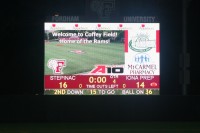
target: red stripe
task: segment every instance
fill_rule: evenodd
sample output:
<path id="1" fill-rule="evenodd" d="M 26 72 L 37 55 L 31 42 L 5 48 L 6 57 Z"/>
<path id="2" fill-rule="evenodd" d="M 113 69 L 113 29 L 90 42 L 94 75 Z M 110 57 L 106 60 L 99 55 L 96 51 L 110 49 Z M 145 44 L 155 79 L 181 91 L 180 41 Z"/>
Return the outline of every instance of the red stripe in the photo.
<path id="1" fill-rule="evenodd" d="M 160 30 L 156 30 L 156 52 L 160 52 Z"/>
<path id="2" fill-rule="evenodd" d="M 124 48 L 125 52 L 128 52 L 128 30 L 125 30 L 124 33 L 124 42 L 125 50 Z"/>
<path id="3" fill-rule="evenodd" d="M 124 89 L 128 88 L 131 89 L 137 89 L 137 82 L 144 82 L 145 86 L 145 88 L 160 88 L 160 76 L 158 75 L 138 75 L 139 79 L 135 79 L 127 80 L 127 76 L 130 76 L 128 75 L 119 75 L 118 78 L 113 79 L 108 75 L 61 75 L 63 76 L 55 75 L 44 75 L 44 89 L 86 89 L 88 88 L 87 85 L 95 85 L 93 86 L 100 85 L 113 85 L 113 83 L 115 84 L 114 86 L 115 88 Z M 99 77 L 103 77 L 102 76 L 106 78 L 106 83 L 99 82 L 99 84 L 97 80 L 95 80 Z M 65 76 L 70 77 L 68 76 L 73 76 L 75 77 L 74 80 L 59 78 L 59 77 L 63 77 Z M 92 80 L 89 79 L 92 77 Z M 57 79 L 58 76 L 59 79 Z M 51 78 L 52 77 L 54 78 Z"/>

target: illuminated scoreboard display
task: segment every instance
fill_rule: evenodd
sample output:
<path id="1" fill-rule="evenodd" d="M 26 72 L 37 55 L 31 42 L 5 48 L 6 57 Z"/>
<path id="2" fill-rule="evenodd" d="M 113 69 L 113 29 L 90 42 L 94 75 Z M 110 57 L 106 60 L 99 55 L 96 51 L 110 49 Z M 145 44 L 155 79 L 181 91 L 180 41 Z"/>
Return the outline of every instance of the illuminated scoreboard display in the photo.
<path id="1" fill-rule="evenodd" d="M 160 89 L 160 27 L 159 23 L 45 23 L 44 28 L 44 95 L 159 95 Z"/>

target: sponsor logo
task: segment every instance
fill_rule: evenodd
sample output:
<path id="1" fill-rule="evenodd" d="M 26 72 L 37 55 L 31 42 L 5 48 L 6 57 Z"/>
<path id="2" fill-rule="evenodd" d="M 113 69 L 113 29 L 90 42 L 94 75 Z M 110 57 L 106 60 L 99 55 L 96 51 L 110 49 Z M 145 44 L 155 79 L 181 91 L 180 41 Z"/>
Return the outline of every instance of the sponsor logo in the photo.
<path id="1" fill-rule="evenodd" d="M 66 67 L 66 60 L 64 59 L 49 59 L 47 64 L 48 68 L 52 69 L 54 74 L 59 75 L 63 74 L 63 68 Z"/>
<path id="2" fill-rule="evenodd" d="M 139 29 L 142 30 L 154 30 L 154 27 L 149 27 L 145 25 L 147 24 L 141 24 Z"/>
<path id="3" fill-rule="evenodd" d="M 120 24 L 119 24 L 117 28 L 119 30 L 129 30 L 133 28 L 131 27 L 127 27 L 126 25 Z"/>
<path id="4" fill-rule="evenodd" d="M 61 30 L 65 28 L 63 27 L 61 27 L 53 23 L 52 24 L 50 27 L 50 30 Z"/>
<path id="5" fill-rule="evenodd" d="M 81 26 L 78 24 L 74 24 L 73 29 L 78 30 L 88 30 L 88 27 L 83 27 L 81 24 Z"/>
<path id="6" fill-rule="evenodd" d="M 156 64 L 129 64 L 127 65 L 128 73 L 131 75 L 154 75 L 157 69 L 157 68 Z"/>
<path id="7" fill-rule="evenodd" d="M 136 37 L 135 41 L 131 40 L 129 42 L 129 48 L 134 51 L 139 52 L 146 52 L 150 50 L 155 47 L 155 40 L 150 40 L 148 35 L 144 34 L 138 34 Z"/>
<path id="8" fill-rule="evenodd" d="M 105 26 L 101 24 L 97 24 L 96 27 L 97 30 L 111 30 L 111 27 L 107 26 L 109 27 L 105 27 Z"/>
<path id="9" fill-rule="evenodd" d="M 124 68 L 121 66 L 110 66 L 100 65 L 96 65 L 96 67 L 89 73 L 94 74 L 120 74 L 124 73 Z"/>
<path id="10" fill-rule="evenodd" d="M 150 56 L 148 54 L 142 53 L 138 53 L 140 54 L 136 54 L 134 58 L 134 62 L 142 64 L 145 63 L 149 63 L 150 61 Z"/>

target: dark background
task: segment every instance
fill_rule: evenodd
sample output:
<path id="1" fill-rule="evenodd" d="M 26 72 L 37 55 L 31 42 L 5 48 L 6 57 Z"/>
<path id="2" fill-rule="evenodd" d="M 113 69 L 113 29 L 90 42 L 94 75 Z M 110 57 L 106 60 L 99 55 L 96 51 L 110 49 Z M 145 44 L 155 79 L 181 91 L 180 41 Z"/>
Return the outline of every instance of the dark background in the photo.
<path id="1" fill-rule="evenodd" d="M 103 20 L 99 19 L 98 15 L 93 12 L 89 9 L 92 0 L 75 0 L 71 1 L 57 0 L 30 1 L 20 0 L 22 1 L 6 2 L 1 5 L 1 47 L 1 79 L 0 101 L 2 114 L 0 120 L 5 121 L 123 121 L 146 120 L 200 120 L 200 108 L 199 99 L 200 89 L 199 84 L 200 66 L 198 62 L 199 56 L 199 23 L 200 13 L 199 9 L 200 5 L 198 0 L 187 0 L 184 9 L 182 0 L 134 0 L 130 1 L 122 0 L 115 0 L 116 6 L 115 11 L 108 20 Z M 56 14 L 70 16 L 80 16 L 80 22 L 123 22 L 123 16 L 156 16 L 156 22 L 160 22 L 161 38 L 161 53 L 160 57 L 161 67 L 161 96 L 43 96 L 44 50 L 44 22 L 47 21 L 47 16 L 51 16 Z M 184 78 L 184 70 L 183 65 L 186 58 L 190 60 L 186 69 L 187 74 Z M 188 46 L 183 54 L 184 42 Z M 185 8 L 186 14 L 182 13 Z M 151 114 L 146 114 L 147 111 Z"/>

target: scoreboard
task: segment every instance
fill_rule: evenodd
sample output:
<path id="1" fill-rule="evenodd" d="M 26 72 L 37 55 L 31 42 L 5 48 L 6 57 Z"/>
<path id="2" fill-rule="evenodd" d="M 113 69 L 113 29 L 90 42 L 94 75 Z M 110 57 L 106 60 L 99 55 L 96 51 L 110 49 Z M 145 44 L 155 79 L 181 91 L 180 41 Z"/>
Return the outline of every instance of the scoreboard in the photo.
<path id="1" fill-rule="evenodd" d="M 159 23 L 44 23 L 44 95 L 159 95 L 160 89 L 160 27 Z"/>

